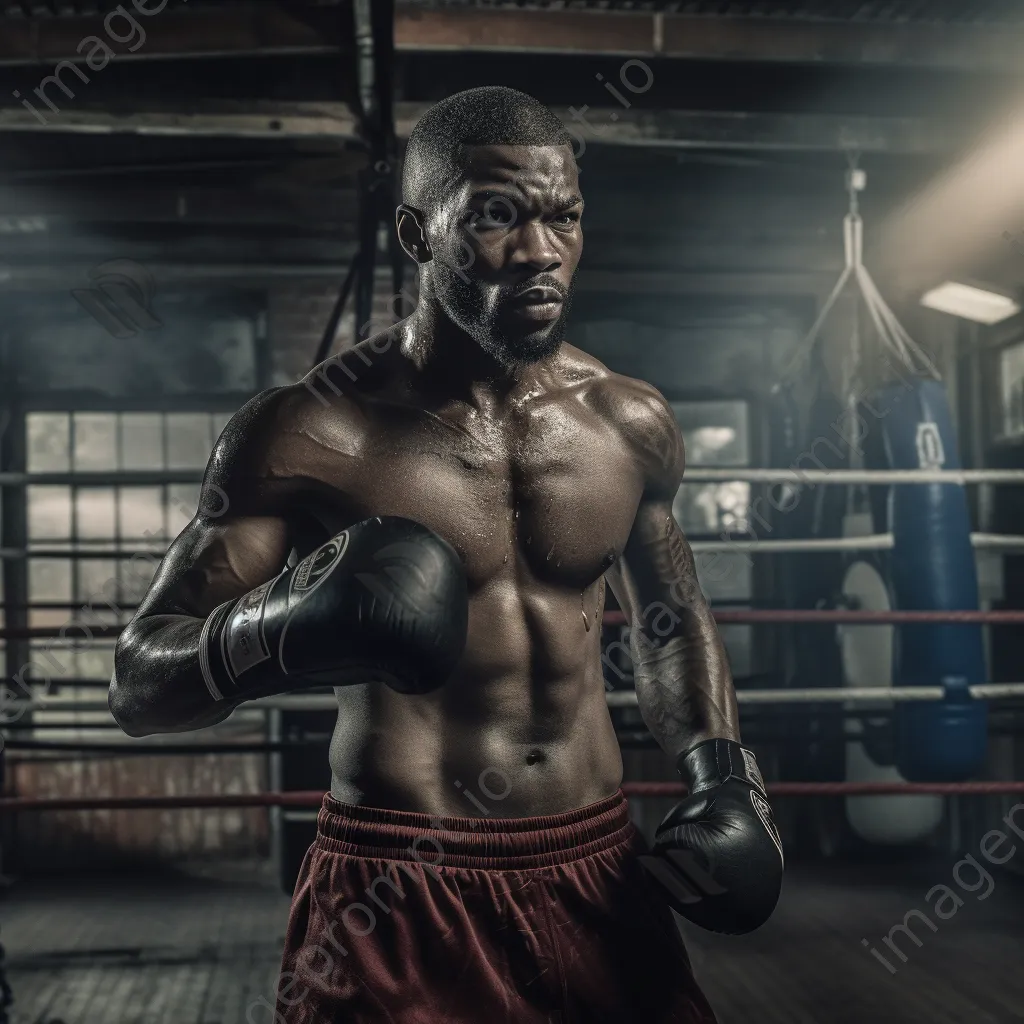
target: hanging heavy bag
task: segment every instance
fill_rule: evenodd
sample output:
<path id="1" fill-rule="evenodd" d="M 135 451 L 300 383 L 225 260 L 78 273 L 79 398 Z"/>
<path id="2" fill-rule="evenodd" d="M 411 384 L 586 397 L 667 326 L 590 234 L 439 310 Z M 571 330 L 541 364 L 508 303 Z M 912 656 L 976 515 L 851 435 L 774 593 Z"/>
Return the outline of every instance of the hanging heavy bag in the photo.
<path id="1" fill-rule="evenodd" d="M 942 701 L 900 702 L 896 708 L 896 764 L 903 777 L 912 781 L 964 781 L 983 767 L 986 753 L 987 719 L 985 703 L 971 698 L 967 686 L 986 680 L 981 625 L 960 623 L 931 623 L 898 626 L 894 676 L 899 686 L 944 686 L 947 694 Z M 977 610 L 979 598 L 967 500 L 963 485 L 955 483 L 893 484 L 888 499 L 888 525 L 894 536 L 892 579 L 897 608 L 916 610 Z M 870 406 L 879 412 L 888 468 L 895 470 L 954 470 L 960 468 L 955 433 L 943 382 L 915 377 L 882 387 Z"/>

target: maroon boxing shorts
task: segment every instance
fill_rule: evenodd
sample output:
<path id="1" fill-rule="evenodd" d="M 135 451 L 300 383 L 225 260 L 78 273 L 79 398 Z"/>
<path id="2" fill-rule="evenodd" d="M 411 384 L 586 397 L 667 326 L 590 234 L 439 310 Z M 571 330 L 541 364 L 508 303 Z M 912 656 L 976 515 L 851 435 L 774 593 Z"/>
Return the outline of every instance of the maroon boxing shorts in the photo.
<path id="1" fill-rule="evenodd" d="M 647 1024 L 713 1024 L 715 1017 L 693 976 L 684 945 L 668 908 L 660 902 L 638 860 L 647 845 L 629 820 L 625 797 L 620 793 L 568 813 L 526 818 L 462 818 L 347 805 L 327 796 L 319 814 L 317 839 L 306 856 L 293 898 L 277 995 L 276 1024 L 554 1024 L 618 1024 L 642 1020 Z"/>

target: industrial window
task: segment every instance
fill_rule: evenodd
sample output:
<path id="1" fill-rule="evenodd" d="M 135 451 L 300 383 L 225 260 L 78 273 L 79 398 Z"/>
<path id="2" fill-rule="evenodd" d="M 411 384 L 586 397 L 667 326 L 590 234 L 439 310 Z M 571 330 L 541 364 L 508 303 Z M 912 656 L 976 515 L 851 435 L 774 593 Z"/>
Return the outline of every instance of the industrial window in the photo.
<path id="1" fill-rule="evenodd" d="M 75 736 L 79 726 L 108 720 L 103 689 L 112 672 L 114 639 L 97 634 L 102 627 L 116 627 L 128 621 L 152 578 L 162 552 L 193 516 L 199 498 L 199 477 L 230 414 L 215 412 L 45 412 L 27 413 L 27 468 L 29 474 L 89 474 L 74 481 L 31 484 L 27 487 L 29 626 L 58 634 L 33 640 L 31 677 L 37 682 L 36 691 L 59 705 L 35 714 L 34 722 L 69 723 Z M 141 472 L 155 478 L 142 483 L 132 479 Z"/>

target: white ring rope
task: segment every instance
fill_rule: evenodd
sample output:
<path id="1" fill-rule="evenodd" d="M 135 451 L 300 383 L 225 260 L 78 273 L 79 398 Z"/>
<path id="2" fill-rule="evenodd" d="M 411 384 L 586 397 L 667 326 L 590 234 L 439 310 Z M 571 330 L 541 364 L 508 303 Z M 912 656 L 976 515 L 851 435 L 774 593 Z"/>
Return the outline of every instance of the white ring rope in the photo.
<path id="1" fill-rule="evenodd" d="M 844 688 L 840 687 L 763 690 L 737 690 L 737 701 L 742 704 L 845 702 L 883 705 L 893 701 L 937 701 L 944 697 L 943 687 Z M 287 710 L 334 710 L 337 706 L 334 697 L 321 697 L 314 695 L 296 695 L 255 701 L 251 706 Z M 1024 697 L 1024 683 L 993 683 L 971 685 L 968 690 L 975 699 L 994 700 Z M 634 690 L 611 691 L 607 696 L 608 707 L 637 707 L 637 698 Z"/>
<path id="2" fill-rule="evenodd" d="M 890 533 L 854 537 L 840 538 L 792 539 L 774 541 L 770 540 L 753 540 L 691 541 L 690 546 L 694 554 L 727 552 L 782 553 L 804 553 L 872 550 L 890 550 L 894 548 L 894 536 Z M 1024 537 L 1019 541 L 1024 547 Z"/>
<path id="3" fill-rule="evenodd" d="M 833 552 L 872 550 L 895 550 L 895 536 L 890 533 L 850 537 L 773 540 L 755 540 L 730 539 L 731 535 L 720 541 L 692 541 L 690 545 L 694 554 L 734 552 L 767 554 Z M 1010 551 L 1024 550 L 1024 536 L 981 533 L 971 533 L 971 542 L 975 549 Z"/>
<path id="4" fill-rule="evenodd" d="M 838 687 L 749 690 L 741 689 L 736 691 L 737 703 L 744 704 L 846 703 L 877 705 L 882 708 L 893 702 L 938 701 L 943 699 L 945 692 L 941 686 L 906 686 L 902 687 Z M 1024 683 L 990 683 L 973 685 L 967 688 L 973 698 L 981 700 L 997 700 L 1024 697 Z M 612 691 L 607 695 L 609 707 L 637 707 L 637 698 L 635 690 Z"/>
<path id="5" fill-rule="evenodd" d="M 703 467 L 687 467 L 682 483 L 739 482 L 774 484 L 790 484 L 796 486 L 823 484 L 961 484 L 1024 484 L 1024 470 L 806 470 L 797 468 Z"/>
<path id="6" fill-rule="evenodd" d="M 941 686 L 905 686 L 901 687 L 836 687 L 769 689 L 760 690 L 738 689 L 736 695 L 738 704 L 842 703 L 875 705 L 881 708 L 894 702 L 940 701 L 946 694 Z M 242 705 L 243 709 L 302 711 L 338 711 L 336 697 L 319 694 L 294 694 L 260 699 Z M 36 701 L 10 700 L 1 702 L 6 713 L 32 711 L 68 712 L 73 711 L 109 711 L 105 702 L 78 702 L 45 699 Z M 987 683 L 968 686 L 969 694 L 977 700 L 998 700 L 1024 697 L 1024 683 Z M 608 707 L 637 707 L 637 696 L 635 690 L 621 690 L 606 693 Z M 37 724 L 47 727 L 45 721 Z"/>

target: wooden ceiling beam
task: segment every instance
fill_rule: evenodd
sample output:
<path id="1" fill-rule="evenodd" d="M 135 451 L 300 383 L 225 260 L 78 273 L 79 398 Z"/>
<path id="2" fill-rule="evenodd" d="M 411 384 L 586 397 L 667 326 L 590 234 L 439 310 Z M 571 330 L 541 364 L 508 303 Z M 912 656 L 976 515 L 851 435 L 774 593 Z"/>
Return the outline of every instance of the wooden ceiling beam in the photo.
<path id="1" fill-rule="evenodd" d="M 598 55 L 666 59 L 921 68 L 1021 73 L 1019 32 L 997 25 L 841 21 L 724 17 L 634 12 L 407 7 L 399 3 L 394 26 L 397 50 L 412 53 L 476 51 Z M 62 61 L 83 62 L 82 41 L 92 36 L 105 40 L 120 60 L 180 59 L 202 57 L 339 53 L 339 7 L 235 2 L 220 9 L 168 7 L 152 15 L 134 18 L 147 35 L 144 44 L 136 46 L 127 22 L 112 21 L 113 34 L 128 40 L 119 44 L 98 15 L 51 18 L 0 18 L 0 65 L 46 65 Z"/>
<path id="2" fill-rule="evenodd" d="M 106 43 L 118 62 L 202 57 L 305 54 L 340 52 L 337 8 L 308 7 L 297 9 L 279 3 L 231 3 L 220 9 L 186 7 L 175 4 L 148 16 L 140 15 L 130 2 L 125 6 L 138 28 L 119 15 L 112 20 L 98 15 L 55 18 L 0 18 L 0 65 L 50 65 L 61 61 L 84 62 L 94 44 L 86 41 L 93 37 Z M 155 12 L 159 8 L 150 0 L 147 6 Z"/>
<path id="3" fill-rule="evenodd" d="M 581 158 L 590 145 L 795 152 L 848 151 L 912 154 L 944 153 L 961 145 L 972 126 L 953 120 L 906 117 L 873 117 L 820 114 L 625 109 L 609 107 L 554 108 L 576 139 L 577 157 Z M 0 107 L 0 133 L 41 132 L 276 139 L 328 139 L 346 143 L 358 142 L 358 126 L 350 110 L 342 103 L 280 103 L 258 102 L 214 109 L 208 104 L 182 110 L 116 112 L 84 109 L 68 101 L 55 114 L 38 104 L 33 111 L 23 106 Z M 396 132 L 404 138 L 430 104 L 400 103 L 396 105 Z"/>
<path id="4" fill-rule="evenodd" d="M 871 67 L 890 66 L 1021 73 L 1020 33 L 1003 26 L 961 24 L 836 21 L 700 16 L 678 14 L 601 11 L 525 11 L 509 9 L 437 9 L 405 8 L 399 3 L 395 30 L 396 48 L 409 52 L 452 51 L 544 52 L 717 61 L 847 65 Z"/>

